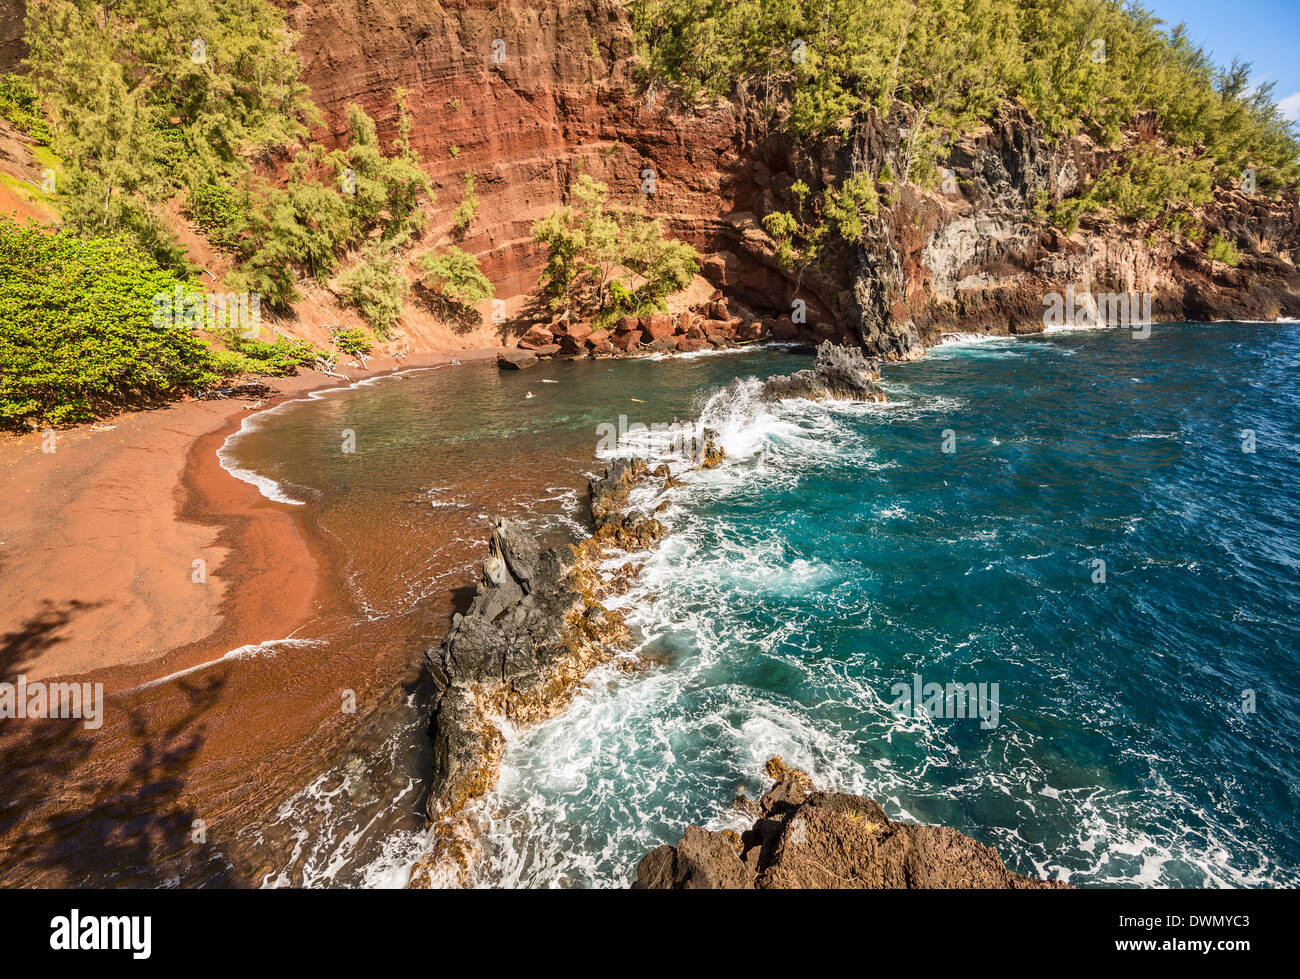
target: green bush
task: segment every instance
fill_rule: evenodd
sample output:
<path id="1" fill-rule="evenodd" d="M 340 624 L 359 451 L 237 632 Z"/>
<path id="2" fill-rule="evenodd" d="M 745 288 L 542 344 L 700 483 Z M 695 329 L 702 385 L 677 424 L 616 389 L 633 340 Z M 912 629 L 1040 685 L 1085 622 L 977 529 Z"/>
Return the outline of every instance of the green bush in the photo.
<path id="1" fill-rule="evenodd" d="M 215 183 L 205 183 L 190 189 L 188 195 L 188 213 L 205 236 L 213 245 L 228 251 L 235 251 L 240 246 L 240 237 L 246 222 L 246 202 L 240 200 L 236 192 L 228 186 Z"/>
<path id="2" fill-rule="evenodd" d="M 182 325 L 153 325 L 157 297 L 199 291 L 171 272 L 160 268 L 136 246 L 120 240 L 80 240 L 62 233 L 47 233 L 32 223 L 24 228 L 0 219 L 0 423 L 10 426 L 82 422 L 123 405 L 152 403 L 217 380 L 207 344 Z"/>
<path id="3" fill-rule="evenodd" d="M 1208 250 L 1209 257 L 1213 260 L 1221 262 L 1231 267 L 1236 267 L 1240 261 L 1240 254 L 1235 242 L 1221 234 L 1216 234 L 1212 240 Z"/>
<path id="4" fill-rule="evenodd" d="M 1187 209 L 1206 202 L 1212 198 L 1212 178 L 1208 160 L 1181 155 L 1157 144 L 1150 144 L 1118 161 L 1101 174 L 1078 196 L 1062 202 L 1053 212 L 1052 221 L 1070 233 L 1074 233 L 1083 214 L 1107 211 L 1121 219 L 1137 221 L 1155 221 L 1161 227 L 1180 232 L 1186 224 Z"/>
<path id="5" fill-rule="evenodd" d="M 461 236 L 466 233 L 477 215 L 480 203 L 475 191 L 475 175 L 471 172 L 464 176 L 464 194 L 461 202 L 454 211 L 453 218 L 453 226 L 456 233 Z"/>
<path id="6" fill-rule="evenodd" d="M 331 337 L 337 349 L 346 354 L 363 358 L 369 354 L 373 347 L 373 338 L 363 330 L 358 328 L 332 330 Z"/>
<path id="7" fill-rule="evenodd" d="M 312 366 L 320 353 L 310 341 L 278 336 L 271 342 L 243 336 L 232 330 L 220 332 L 219 337 L 228 350 L 219 353 L 229 354 L 223 361 L 230 369 L 217 373 L 253 373 L 276 376 L 293 375 L 301 367 Z"/>
<path id="8" fill-rule="evenodd" d="M 429 290 L 453 305 L 464 308 L 469 308 L 494 295 L 494 288 L 491 282 L 482 272 L 475 257 L 453 246 L 440 253 L 427 252 L 419 257 L 418 263 L 423 271 L 421 282 Z"/>
<path id="9" fill-rule="evenodd" d="M 639 211 L 613 213 L 606 210 L 608 187 L 584 173 L 571 188 L 572 204 L 556 209 L 532 225 L 533 240 L 547 247 L 547 261 L 540 280 L 553 308 L 584 309 L 603 322 L 622 315 L 660 308 L 667 296 L 688 286 L 699 267 L 699 255 L 690 244 L 666 237 L 662 220 L 645 218 Z"/>
<path id="10" fill-rule="evenodd" d="M 380 248 L 371 246 L 364 251 L 354 266 L 339 276 L 338 285 L 341 299 L 344 304 L 355 308 L 382 340 L 388 339 L 392 330 L 400 320 L 403 312 L 403 301 L 409 286 L 392 256 Z"/>
<path id="11" fill-rule="evenodd" d="M 46 145 L 50 142 L 50 132 L 39 105 L 35 89 L 29 80 L 22 76 L 12 74 L 0 75 L 0 115 L 13 124 L 16 128 L 30 136 L 39 144 Z"/>

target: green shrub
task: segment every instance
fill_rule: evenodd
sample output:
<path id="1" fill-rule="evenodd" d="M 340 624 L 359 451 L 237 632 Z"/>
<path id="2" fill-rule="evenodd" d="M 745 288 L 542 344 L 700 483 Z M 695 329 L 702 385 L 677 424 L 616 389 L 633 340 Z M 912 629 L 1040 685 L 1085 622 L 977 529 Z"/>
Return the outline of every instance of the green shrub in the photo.
<path id="1" fill-rule="evenodd" d="M 27 78 L 13 74 L 0 75 L 0 115 L 13 124 L 16 128 L 30 136 L 40 145 L 48 145 L 51 135 L 39 104 L 35 88 Z"/>
<path id="2" fill-rule="evenodd" d="M 217 380 L 208 346 L 184 325 L 154 325 L 156 298 L 199 292 L 169 270 L 160 269 L 140 248 L 120 240 L 81 240 L 62 233 L 47 233 L 32 223 L 24 228 L 0 219 L 0 423 L 11 427 L 31 423 L 56 425 L 88 420 L 119 406 L 156 402 Z"/>
<path id="3" fill-rule="evenodd" d="M 277 376 L 296 374 L 298 368 L 312 366 L 320 353 L 310 341 L 294 339 L 277 335 L 272 342 L 243 336 L 232 330 L 217 334 L 228 349 L 224 352 L 239 357 L 237 373 L 256 373 Z"/>
<path id="4" fill-rule="evenodd" d="M 347 329 L 336 329 L 331 332 L 331 337 L 336 347 L 341 351 L 346 354 L 363 358 L 369 354 L 373 347 L 373 338 L 363 330 L 358 328 L 349 328 Z"/>
<path id="5" fill-rule="evenodd" d="M 392 255 L 377 247 L 372 246 L 364 250 L 355 265 L 340 276 L 338 282 L 340 297 L 343 303 L 356 309 L 371 327 L 378 338 L 386 340 L 403 315 L 403 301 L 409 286 Z"/>
<path id="6" fill-rule="evenodd" d="M 1207 202 L 1212 196 L 1212 178 L 1208 159 L 1181 156 L 1177 152 L 1153 143 L 1122 158 L 1097 177 L 1082 193 L 1061 203 L 1052 213 L 1052 222 L 1072 234 L 1077 229 L 1081 216 L 1106 210 L 1118 218 L 1136 221 L 1156 221 L 1160 227 L 1181 232 L 1188 219 L 1187 209 Z"/>
<path id="7" fill-rule="evenodd" d="M 1231 267 L 1236 267 L 1240 261 L 1240 253 L 1235 242 L 1221 234 L 1216 234 L 1212 240 L 1208 250 L 1209 257 L 1215 261 L 1221 262 Z"/>
<path id="8" fill-rule="evenodd" d="M 241 235 L 246 223 L 246 205 L 232 188 L 218 183 L 205 183 L 189 189 L 187 210 L 191 218 L 211 243 L 221 249 L 233 251 L 239 247 Z"/>
<path id="9" fill-rule="evenodd" d="M 494 295 L 494 288 L 491 282 L 482 272 L 475 257 L 453 246 L 440 253 L 427 252 L 419 257 L 418 263 L 423 271 L 421 282 L 429 290 L 447 302 L 463 308 L 471 307 Z"/>
<path id="10" fill-rule="evenodd" d="M 462 237 L 467 232 L 478 212 L 480 203 L 475 191 L 475 174 L 471 172 L 464 176 L 464 192 L 462 200 L 455 210 L 453 216 L 453 224 L 455 232 Z"/>
<path id="11" fill-rule="evenodd" d="M 532 225 L 533 240 L 547 247 L 547 261 L 540 280 L 553 308 L 587 309 L 600 321 L 661 307 L 666 296 L 685 288 L 699 269 L 699 255 L 691 245 L 666 237 L 661 219 L 648 219 L 638 211 L 611 213 L 605 209 L 608 187 L 583 173 L 571 189 L 573 204 L 555 209 Z"/>

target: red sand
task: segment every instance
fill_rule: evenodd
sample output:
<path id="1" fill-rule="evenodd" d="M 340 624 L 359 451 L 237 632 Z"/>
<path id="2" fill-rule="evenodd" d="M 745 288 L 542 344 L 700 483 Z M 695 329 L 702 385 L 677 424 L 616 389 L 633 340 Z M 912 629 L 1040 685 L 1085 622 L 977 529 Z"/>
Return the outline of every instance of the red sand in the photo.
<path id="1" fill-rule="evenodd" d="M 263 821 L 272 802 L 313 777 L 340 745 L 366 740 L 365 717 L 403 682 L 401 659 L 360 655 L 342 642 L 224 663 L 173 678 L 181 670 L 218 660 L 233 649 L 299 634 L 327 636 L 343 625 L 333 620 L 336 557 L 307 532 L 305 508 L 275 503 L 221 469 L 215 452 L 250 412 L 240 400 L 189 402 L 58 433 L 55 453 L 43 454 L 40 433 L 0 440 L 0 633 L 0 680 L 73 677 L 105 684 L 105 717 L 98 731 L 74 721 L 0 721 L 0 768 L 7 780 L 0 802 L 0 885 L 155 884 L 149 869 L 166 857 L 168 867 L 183 866 L 178 883 L 255 885 L 266 870 L 258 850 L 233 836 L 242 826 Z M 494 355 L 486 350 L 382 360 L 350 379 Z M 313 373 L 275 382 L 276 393 L 263 407 L 341 382 Z M 339 710 L 341 688 L 356 691 L 357 713 Z M 192 582 L 193 560 L 207 560 L 207 583 Z M 196 846 L 190 828 L 202 819 L 209 842 Z"/>
<path id="2" fill-rule="evenodd" d="M 97 425 L 55 432 L 55 452 L 43 453 L 40 433 L 0 439 L 0 600 L 6 654 L 0 664 L 4 674 L 24 673 L 31 680 L 91 673 L 109 683 L 108 692 L 168 675 L 245 644 L 286 636 L 309 618 L 318 565 L 295 522 L 297 508 L 273 502 L 221 469 L 215 451 L 251 412 L 244 400 L 188 401 L 160 410 L 125 414 Z M 492 356 L 496 351 L 470 351 L 373 362 L 368 371 L 347 374 L 354 381 L 391 372 Z M 344 383 L 312 371 L 277 381 L 262 410 L 314 390 Z M 206 562 L 206 583 L 193 582 L 195 560 Z"/>

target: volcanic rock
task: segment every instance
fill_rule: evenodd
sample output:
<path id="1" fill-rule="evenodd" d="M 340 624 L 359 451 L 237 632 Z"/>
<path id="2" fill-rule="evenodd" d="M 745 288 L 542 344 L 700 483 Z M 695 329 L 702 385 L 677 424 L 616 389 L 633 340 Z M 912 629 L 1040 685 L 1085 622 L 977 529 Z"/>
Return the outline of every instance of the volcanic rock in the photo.
<path id="1" fill-rule="evenodd" d="M 519 340 L 517 346 L 523 349 L 530 349 L 535 350 L 553 344 L 554 340 L 552 333 L 547 327 L 538 324 L 531 327 Z"/>
<path id="2" fill-rule="evenodd" d="M 522 370 L 535 366 L 539 361 L 535 353 L 525 350 L 514 349 L 516 350 L 505 350 L 498 353 L 497 360 L 498 367 L 503 370 Z"/>
<path id="3" fill-rule="evenodd" d="M 876 383 L 880 376 L 879 362 L 868 360 L 858 347 L 837 346 L 826 340 L 819 346 L 813 368 L 799 371 L 791 375 L 771 377 L 764 382 L 764 396 L 774 399 L 800 398 L 811 400 L 833 399 L 838 400 L 885 401 L 885 394 Z"/>
<path id="4" fill-rule="evenodd" d="M 950 828 L 899 823 L 890 820 L 876 801 L 860 796 L 811 790 L 811 779 L 798 769 L 785 769 L 776 784 L 761 800 L 755 825 L 739 836 L 739 851 L 727 832 L 712 832 L 690 825 L 677 846 L 660 846 L 646 855 L 637 866 L 636 889 L 917 889 L 921 888 L 970 889 L 1061 889 L 1068 884 L 1025 876 L 1007 870 L 996 851 Z"/>

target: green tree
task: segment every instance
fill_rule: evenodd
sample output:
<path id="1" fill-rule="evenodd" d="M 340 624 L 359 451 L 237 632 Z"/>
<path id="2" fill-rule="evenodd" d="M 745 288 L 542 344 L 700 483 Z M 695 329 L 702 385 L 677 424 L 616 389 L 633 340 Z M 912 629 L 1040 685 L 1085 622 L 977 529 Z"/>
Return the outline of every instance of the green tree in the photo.
<path id="1" fill-rule="evenodd" d="M 647 308 L 658 308 L 666 296 L 687 286 L 699 268 L 698 255 L 691 245 L 666 237 L 662 220 L 648 219 L 638 210 L 615 215 L 606 209 L 608 187 L 583 173 L 571 189 L 572 203 L 556 209 L 532 225 L 533 239 L 547 248 L 547 260 L 540 281 L 554 308 L 589 309 L 598 317 L 607 318 Z"/>
<path id="2" fill-rule="evenodd" d="M 48 233 L 33 223 L 23 228 L 0 218 L 0 423 L 11 426 L 30 423 L 63 424 L 87 420 L 122 405 L 151 403 L 215 381 L 208 346 L 185 325 L 183 316 L 158 316 L 177 295 L 190 296 L 199 291 L 126 240 L 84 240 L 62 233 Z"/>
<path id="3" fill-rule="evenodd" d="M 483 274 L 475 257 L 455 247 L 449 247 L 441 252 L 427 252 L 419 257 L 418 263 L 423 272 L 421 283 L 444 302 L 463 309 L 470 308 L 494 295 L 494 288 L 490 280 Z"/>
<path id="4" fill-rule="evenodd" d="M 388 340 L 392 330 L 400 321 L 409 284 L 396 265 L 392 255 L 383 248 L 372 244 L 363 250 L 355 265 L 340 275 L 338 281 L 338 290 L 343 303 L 356 309 L 371 327 L 378 338 Z"/>

